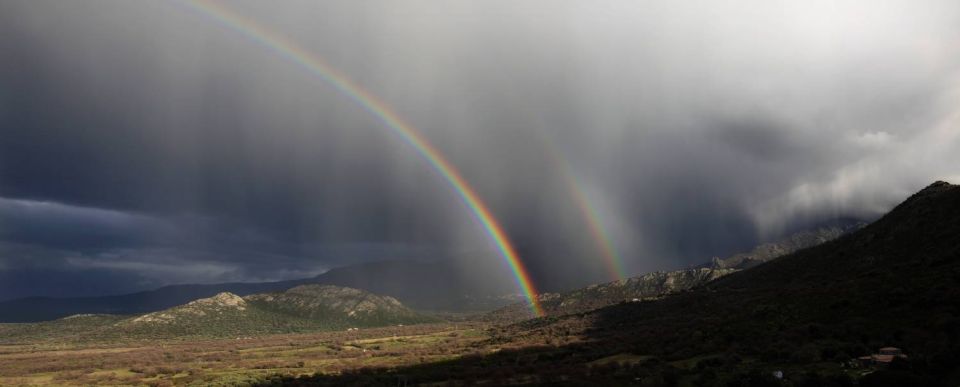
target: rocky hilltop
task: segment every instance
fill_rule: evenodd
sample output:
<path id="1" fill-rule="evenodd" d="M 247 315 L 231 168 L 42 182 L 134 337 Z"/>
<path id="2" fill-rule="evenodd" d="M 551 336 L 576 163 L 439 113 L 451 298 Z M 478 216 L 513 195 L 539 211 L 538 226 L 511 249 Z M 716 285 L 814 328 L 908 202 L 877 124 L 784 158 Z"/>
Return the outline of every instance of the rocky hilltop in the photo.
<path id="1" fill-rule="evenodd" d="M 326 285 L 302 285 L 282 292 L 256 294 L 242 297 L 226 292 L 165 310 L 127 319 L 115 325 L 131 334 L 191 335 L 195 334 L 207 336 L 244 335 L 265 333 L 339 329 L 418 323 L 432 320 L 411 310 L 392 297 L 376 295 L 357 289 Z"/>
<path id="2" fill-rule="evenodd" d="M 799 232 L 777 241 L 760 245 L 749 252 L 736 254 L 724 259 L 714 257 L 711 262 L 699 267 L 708 267 L 716 269 L 736 269 L 741 270 L 756 266 L 760 264 L 797 251 L 833 240 L 843 235 L 864 227 L 866 223 L 858 222 L 844 225 L 822 227 L 812 230 Z"/>
<path id="3" fill-rule="evenodd" d="M 126 326 L 149 323 L 174 324 L 188 319 L 207 318 L 240 317 L 247 308 L 247 302 L 239 296 L 228 292 L 223 292 L 209 298 L 199 299 L 180 306 L 157 312 L 145 314 L 119 323 L 119 325 Z"/>
<path id="4" fill-rule="evenodd" d="M 0 343 L 37 338 L 62 337 L 66 333 L 77 340 L 178 338 L 199 337 L 227 337 L 282 333 L 304 332 L 431 322 L 436 319 L 416 313 L 392 297 L 376 295 L 357 289 L 326 285 L 302 285 L 283 292 L 256 294 L 244 297 L 228 292 L 224 292 L 164 310 L 136 316 L 89 315 L 75 315 L 52 321 L 36 323 L 0 324 L 0 335 L 8 340 L 0 339 Z"/>
<path id="5" fill-rule="evenodd" d="M 376 295 L 357 289 L 328 285 L 302 285 L 283 292 L 270 293 L 247 296 L 245 300 L 255 307 L 280 313 L 307 319 L 334 319 L 358 325 L 370 325 L 419 322 L 428 320 L 405 306 L 393 297 Z"/>

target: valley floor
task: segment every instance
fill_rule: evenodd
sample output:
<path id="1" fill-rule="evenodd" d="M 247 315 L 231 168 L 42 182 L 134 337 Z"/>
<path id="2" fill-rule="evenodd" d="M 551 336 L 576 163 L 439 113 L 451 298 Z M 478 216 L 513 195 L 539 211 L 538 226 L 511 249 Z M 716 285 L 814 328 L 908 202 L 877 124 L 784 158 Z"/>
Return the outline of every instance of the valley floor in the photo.
<path id="1" fill-rule="evenodd" d="M 451 360 L 477 351 L 477 343 L 488 338 L 487 325 L 477 323 L 433 324 L 305 334 L 270 335 L 261 337 L 180 341 L 150 341 L 85 344 L 81 343 L 65 344 L 61 341 L 35 344 L 0 344 L 0 386 L 133 385 L 168 386 L 172 385 L 229 386 L 263 383 L 267 375 L 299 376 L 318 373 L 334 375 L 346 370 L 354 370 L 369 367 L 381 368 Z"/>

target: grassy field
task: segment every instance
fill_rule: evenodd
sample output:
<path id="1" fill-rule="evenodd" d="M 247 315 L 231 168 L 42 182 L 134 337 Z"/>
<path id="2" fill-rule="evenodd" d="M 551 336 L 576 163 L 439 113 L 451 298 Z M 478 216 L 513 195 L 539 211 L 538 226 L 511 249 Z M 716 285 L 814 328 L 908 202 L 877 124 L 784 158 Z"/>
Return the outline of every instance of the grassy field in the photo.
<path id="1" fill-rule="evenodd" d="M 97 344 L 77 342 L 66 344 L 54 341 L 0 345 L 0 386 L 129 385 L 169 386 L 175 385 L 232 386 L 256 383 L 268 375 L 311 375 L 317 373 L 335 375 L 347 370 L 355 370 L 367 367 L 381 368 L 450 360 L 477 351 L 475 344 L 487 338 L 486 326 L 478 323 L 434 324 L 304 334 L 271 335 L 262 337 L 179 341 L 119 341 Z"/>

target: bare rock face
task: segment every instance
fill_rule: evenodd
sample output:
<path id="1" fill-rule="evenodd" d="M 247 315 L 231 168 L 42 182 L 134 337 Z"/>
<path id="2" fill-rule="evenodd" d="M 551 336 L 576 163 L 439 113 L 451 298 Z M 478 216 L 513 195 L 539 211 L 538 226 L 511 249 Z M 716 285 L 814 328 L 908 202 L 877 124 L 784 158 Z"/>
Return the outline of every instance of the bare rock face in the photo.
<path id="1" fill-rule="evenodd" d="M 213 315 L 220 315 L 226 312 L 236 313 L 245 311 L 247 308 L 247 304 L 245 300 L 239 296 L 228 292 L 222 292 L 212 297 L 200 299 L 191 302 L 184 305 L 161 311 L 147 314 L 128 320 L 118 323 L 120 325 L 134 325 L 146 323 L 156 323 L 167 324 L 181 322 L 184 320 Z"/>
<path id="2" fill-rule="evenodd" d="M 239 310 L 244 310 L 246 307 L 246 301 L 240 296 L 227 292 L 221 292 L 213 297 L 192 301 L 185 306 L 192 306 L 196 308 L 235 308 Z"/>

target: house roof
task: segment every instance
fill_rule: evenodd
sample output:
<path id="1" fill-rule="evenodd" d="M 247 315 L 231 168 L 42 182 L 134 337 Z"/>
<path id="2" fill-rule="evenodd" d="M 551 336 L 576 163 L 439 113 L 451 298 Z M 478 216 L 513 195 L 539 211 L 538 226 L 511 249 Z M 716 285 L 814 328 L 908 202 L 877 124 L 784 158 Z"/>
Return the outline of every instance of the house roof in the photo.
<path id="1" fill-rule="evenodd" d="M 884 363 L 888 363 L 892 361 L 896 356 L 894 355 L 873 355 L 874 360 L 878 362 Z"/>

